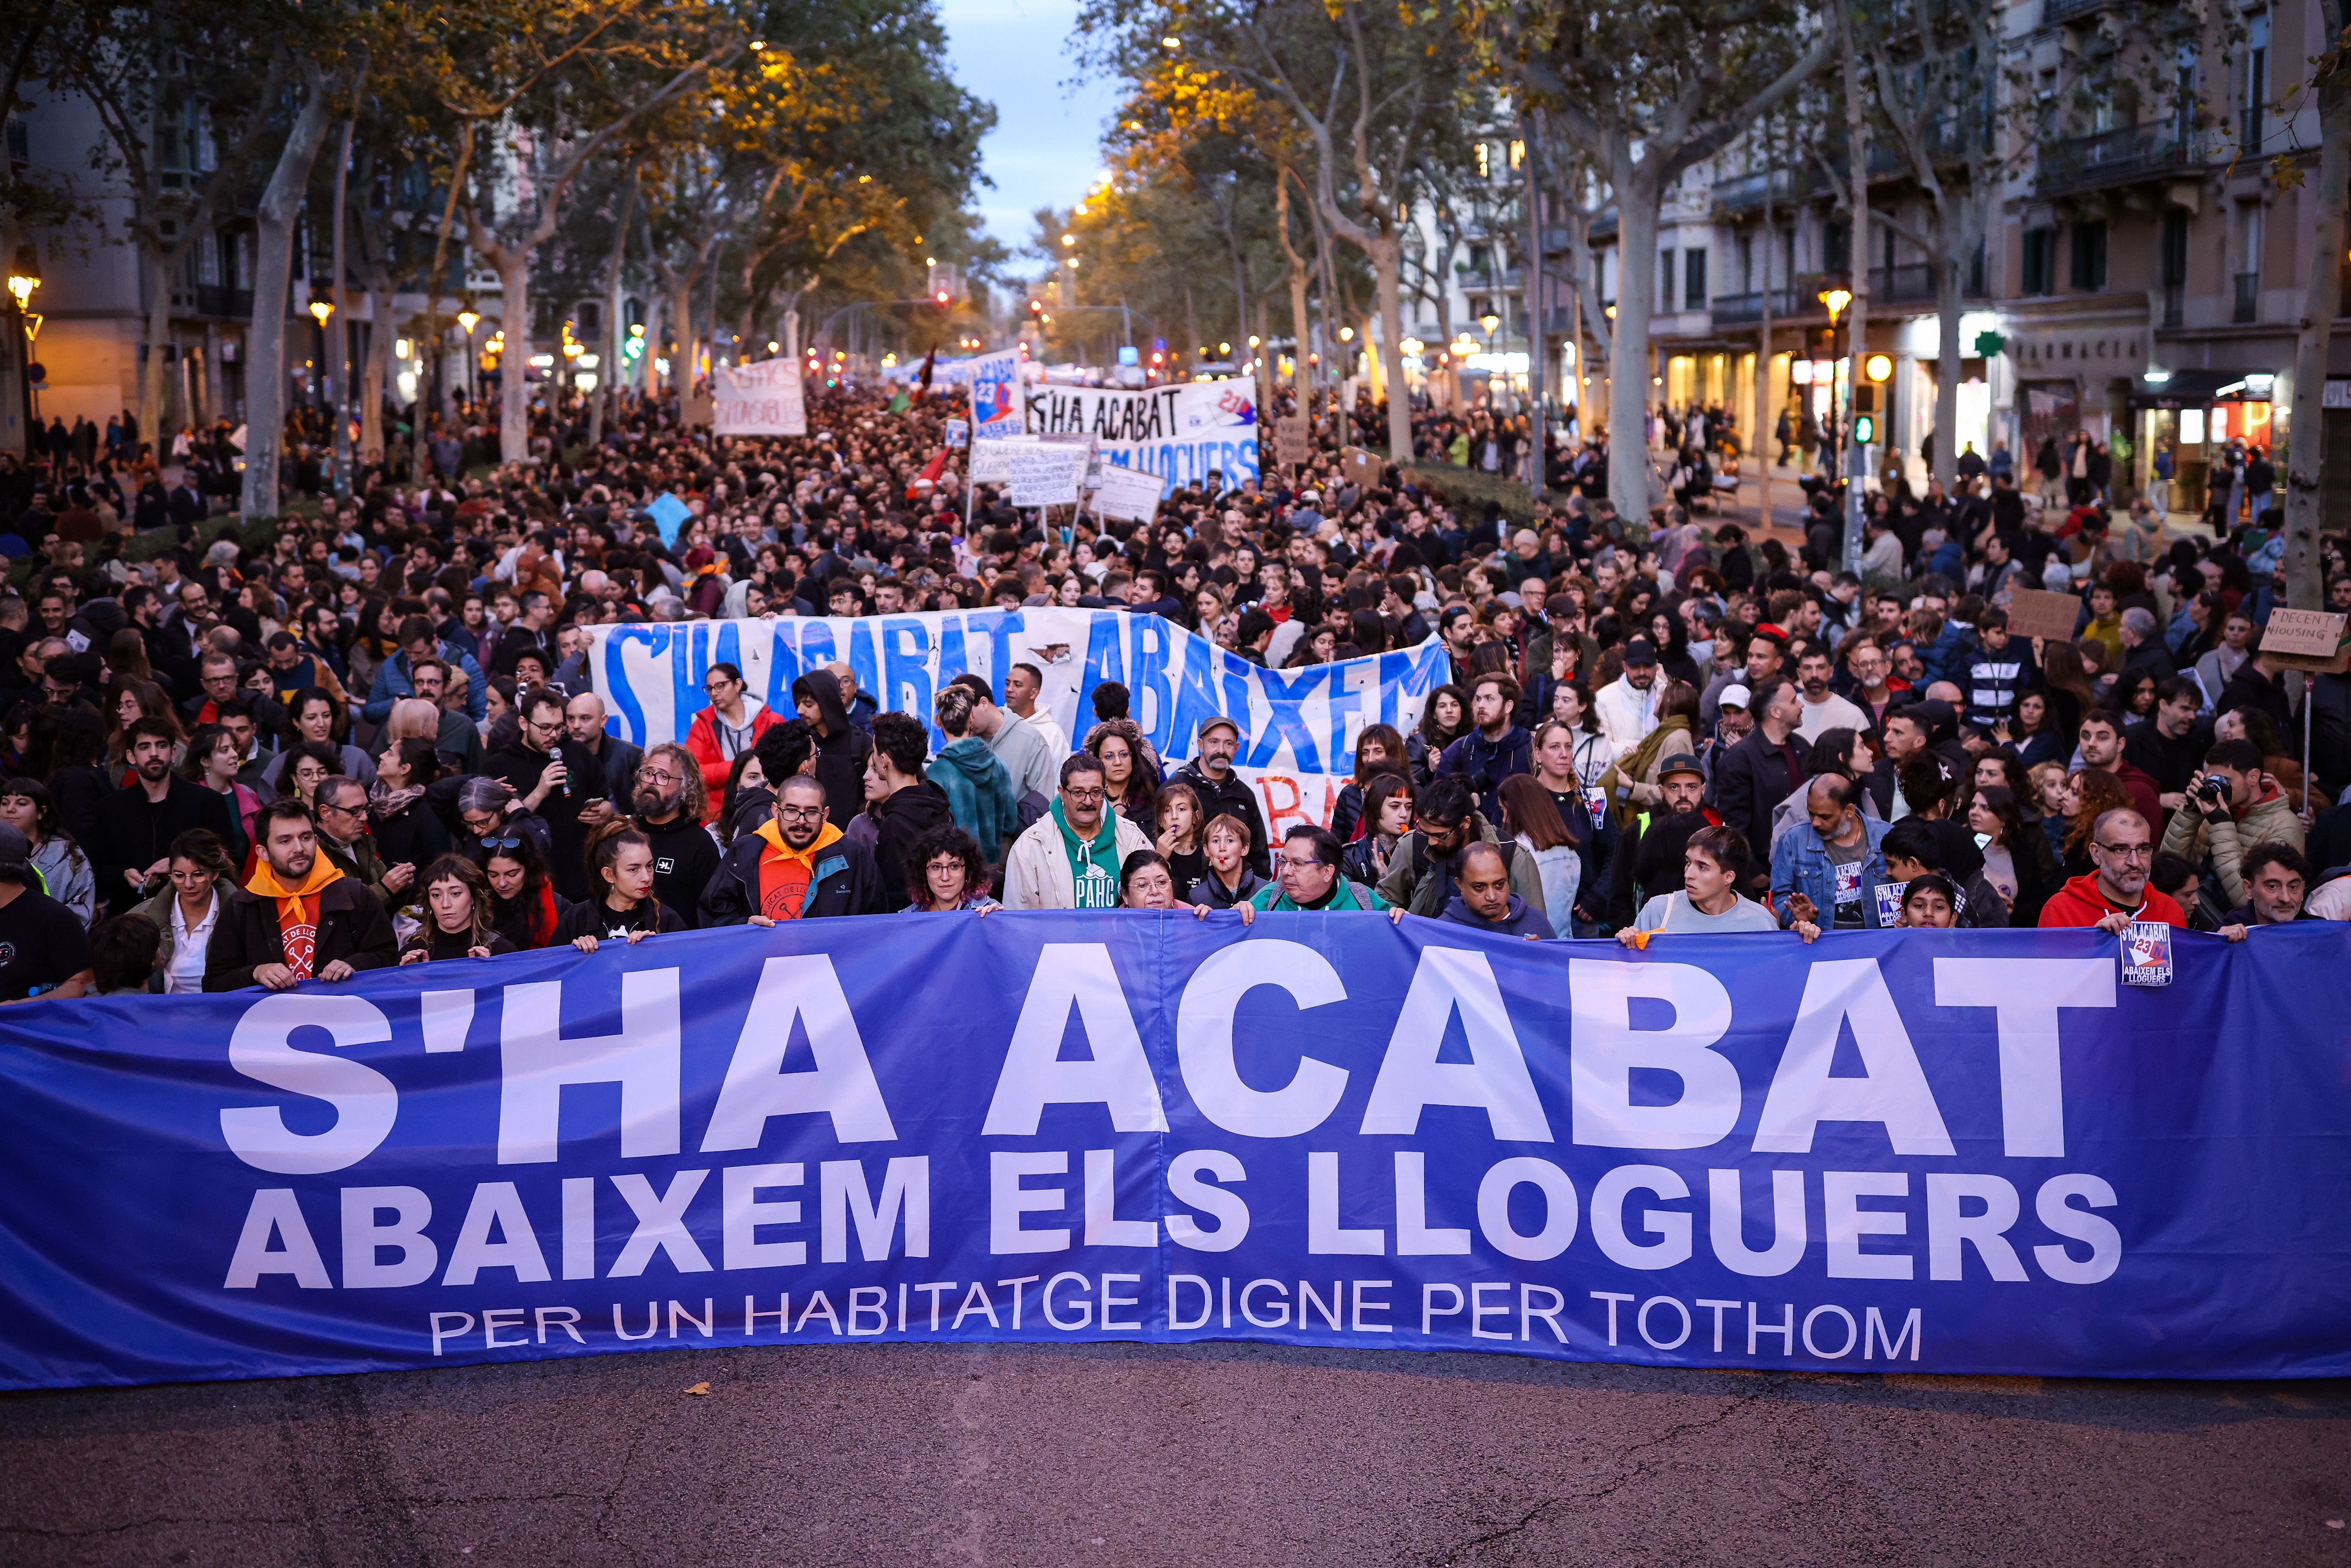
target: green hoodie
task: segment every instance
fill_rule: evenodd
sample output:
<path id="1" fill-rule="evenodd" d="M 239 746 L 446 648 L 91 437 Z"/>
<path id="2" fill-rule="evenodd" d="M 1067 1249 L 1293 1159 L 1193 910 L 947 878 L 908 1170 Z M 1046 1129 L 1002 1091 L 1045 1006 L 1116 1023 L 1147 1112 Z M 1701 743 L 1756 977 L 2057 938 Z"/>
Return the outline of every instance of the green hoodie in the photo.
<path id="1" fill-rule="evenodd" d="M 1336 881 L 1332 897 L 1318 912 L 1344 911 L 1381 912 L 1389 906 L 1377 893 L 1341 876 Z M 1291 900 L 1277 880 L 1260 889 L 1249 901 L 1260 912 L 1301 911 L 1302 907 Z"/>
<path id="2" fill-rule="evenodd" d="M 1106 909 L 1118 907 L 1120 900 L 1120 873 L 1115 820 L 1107 808 L 1090 846 L 1082 843 L 1068 823 L 1061 800 L 1056 799 L 1050 809 L 1070 859 L 1073 881 L 1075 909 Z"/>
<path id="3" fill-rule="evenodd" d="M 967 736 L 948 743 L 931 761 L 925 776 L 946 794 L 954 820 L 977 840 L 985 857 L 992 862 L 1001 858 L 1006 841 L 1020 831 L 1017 802 L 1008 774 L 980 737 Z"/>

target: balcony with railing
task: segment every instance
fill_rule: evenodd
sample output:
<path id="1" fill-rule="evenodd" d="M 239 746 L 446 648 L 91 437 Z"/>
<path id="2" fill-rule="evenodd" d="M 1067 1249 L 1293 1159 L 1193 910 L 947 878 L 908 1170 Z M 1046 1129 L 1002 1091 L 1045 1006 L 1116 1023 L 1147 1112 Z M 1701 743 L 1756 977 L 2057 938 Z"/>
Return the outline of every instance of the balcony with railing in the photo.
<path id="1" fill-rule="evenodd" d="M 1715 297 L 1710 308 L 1711 322 L 1718 327 L 1754 324 L 1761 320 L 1764 298 L 1762 291 L 1751 291 Z M 1802 312 L 1819 312 L 1823 308 L 1812 294 L 1788 287 L 1771 289 L 1771 308 L 1775 320 L 1792 317 Z"/>
<path id="2" fill-rule="evenodd" d="M 2054 26 L 2093 16 L 2101 11 L 2114 6 L 2116 0 L 2043 0 L 2042 21 L 2043 26 Z"/>
<path id="3" fill-rule="evenodd" d="M 1873 305 L 1911 303 L 1934 299 L 1936 288 L 1932 266 L 1924 262 L 1871 268 L 1869 274 L 1870 300 Z"/>
<path id="4" fill-rule="evenodd" d="M 2195 152 L 2194 139 L 2174 120 L 2126 127 L 2105 132 L 2043 143 L 2039 159 L 2038 192 L 2043 197 L 2053 197 L 2175 176 L 2192 166 Z"/>
<path id="5" fill-rule="evenodd" d="M 2254 323 L 2259 319 L 2259 274 L 2249 272 L 2233 275 L 2234 294 L 2232 321 L 2238 324 Z"/>

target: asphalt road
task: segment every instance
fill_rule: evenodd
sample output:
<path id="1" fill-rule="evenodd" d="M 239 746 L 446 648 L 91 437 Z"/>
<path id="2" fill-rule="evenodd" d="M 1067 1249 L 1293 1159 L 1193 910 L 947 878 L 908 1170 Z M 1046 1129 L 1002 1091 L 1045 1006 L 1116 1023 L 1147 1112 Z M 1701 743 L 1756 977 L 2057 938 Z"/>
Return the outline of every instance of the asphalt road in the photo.
<path id="1" fill-rule="evenodd" d="M 711 1349 L 403 1374 L 0 1397 L 0 1562 L 8 1564 L 2351 1564 L 2351 1384 L 2144 1384 L 1646 1371 L 1465 1355 L 1322 1352 L 1239 1345 Z"/>

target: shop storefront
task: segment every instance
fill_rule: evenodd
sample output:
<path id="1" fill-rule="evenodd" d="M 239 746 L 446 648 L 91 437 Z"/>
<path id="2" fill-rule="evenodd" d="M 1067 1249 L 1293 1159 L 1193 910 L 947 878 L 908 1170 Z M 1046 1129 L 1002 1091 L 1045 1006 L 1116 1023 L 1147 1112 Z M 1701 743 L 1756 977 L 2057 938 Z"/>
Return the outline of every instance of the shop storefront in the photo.
<path id="1" fill-rule="evenodd" d="M 2153 495 L 2158 455 L 2169 453 L 2174 469 L 2168 494 L 2168 513 L 2201 514 L 2211 502 L 2210 472 L 2220 455 L 2232 445 L 2270 450 L 2274 437 L 2273 375 L 2230 371 L 2190 370 L 2173 372 L 2149 371 L 2134 380 L 2131 400 L 2137 444 L 2133 466 L 2140 493 Z"/>

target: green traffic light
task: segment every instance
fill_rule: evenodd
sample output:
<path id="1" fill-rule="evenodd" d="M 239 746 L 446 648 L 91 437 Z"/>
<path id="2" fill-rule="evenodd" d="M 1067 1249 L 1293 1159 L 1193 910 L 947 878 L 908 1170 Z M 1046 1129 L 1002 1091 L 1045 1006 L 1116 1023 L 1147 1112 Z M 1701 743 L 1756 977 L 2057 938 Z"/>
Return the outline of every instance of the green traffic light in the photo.
<path id="1" fill-rule="evenodd" d="M 1860 415 L 1855 418 L 1854 424 L 1854 441 L 1858 445 L 1867 445 L 1875 443 L 1875 418 L 1868 415 Z"/>

